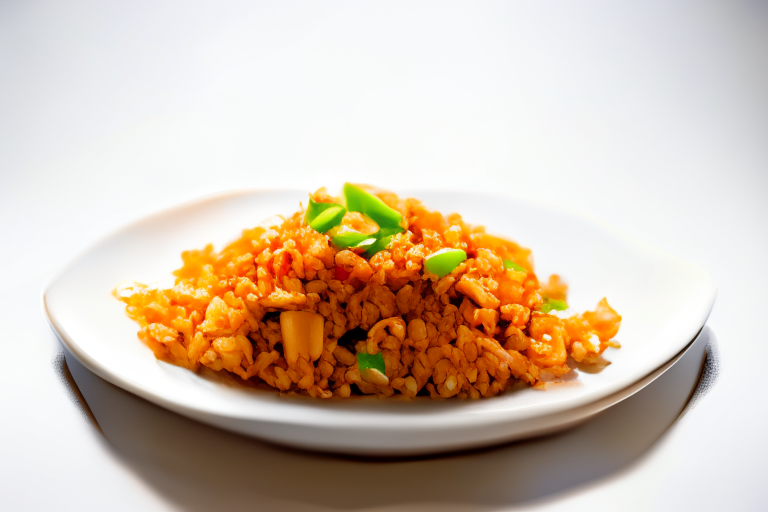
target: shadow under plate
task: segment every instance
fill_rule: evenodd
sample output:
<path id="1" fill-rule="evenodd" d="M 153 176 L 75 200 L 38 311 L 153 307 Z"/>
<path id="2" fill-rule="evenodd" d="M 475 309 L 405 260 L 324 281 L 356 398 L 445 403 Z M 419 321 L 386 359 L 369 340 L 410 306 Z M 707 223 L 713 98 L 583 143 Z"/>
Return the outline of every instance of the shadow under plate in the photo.
<path id="1" fill-rule="evenodd" d="M 637 462 L 677 420 L 698 384 L 709 345 L 715 346 L 714 333 L 706 326 L 686 353 L 670 369 L 645 388 L 580 425 L 557 434 L 475 451 L 431 457 L 404 459 L 346 458 L 288 449 L 207 426 L 164 409 L 124 391 L 93 374 L 67 352 L 66 362 L 83 398 L 118 457 L 168 501 L 187 511 L 235 508 L 258 508 L 260 499 L 293 503 L 300 509 L 350 509 L 433 503 L 452 504 L 451 509 L 493 508 L 544 499 L 608 477 Z"/>

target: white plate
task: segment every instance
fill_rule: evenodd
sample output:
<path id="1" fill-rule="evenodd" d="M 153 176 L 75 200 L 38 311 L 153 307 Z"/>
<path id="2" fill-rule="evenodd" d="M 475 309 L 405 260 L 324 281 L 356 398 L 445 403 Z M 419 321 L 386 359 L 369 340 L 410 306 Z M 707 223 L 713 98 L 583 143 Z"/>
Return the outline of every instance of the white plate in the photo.
<path id="1" fill-rule="evenodd" d="M 461 193 L 415 192 L 408 194 L 423 200 L 427 205 L 444 212 L 459 211 L 468 222 L 486 225 L 489 231 L 504 234 L 533 249 L 539 278 L 557 271 L 570 285 L 569 304 L 578 311 L 592 307 L 604 296 L 624 318 L 617 338 L 623 345 L 620 350 L 609 349 L 605 356 L 613 363 L 597 374 L 580 373 L 578 379 L 545 391 L 523 389 L 485 400 L 410 401 L 369 399 L 322 401 L 250 389 L 205 377 L 156 360 L 151 351 L 136 338 L 137 325 L 125 316 L 123 305 L 110 295 L 116 285 L 125 281 L 153 282 L 172 281 L 170 272 L 181 264 L 180 251 L 215 242 L 217 250 L 243 230 L 275 214 L 291 214 L 307 196 L 305 191 L 265 191 L 242 191 L 209 197 L 156 214 L 125 227 L 93 247 L 62 271 L 43 291 L 43 308 L 58 337 L 87 368 L 110 382 L 152 402 L 192 418 L 230 430 L 294 446 L 342 453 L 390 455 L 416 454 L 481 446 L 543 433 L 570 425 L 620 400 L 649 383 L 688 346 L 705 323 L 715 298 L 715 287 L 706 271 L 581 217 L 531 203 L 499 197 Z"/>

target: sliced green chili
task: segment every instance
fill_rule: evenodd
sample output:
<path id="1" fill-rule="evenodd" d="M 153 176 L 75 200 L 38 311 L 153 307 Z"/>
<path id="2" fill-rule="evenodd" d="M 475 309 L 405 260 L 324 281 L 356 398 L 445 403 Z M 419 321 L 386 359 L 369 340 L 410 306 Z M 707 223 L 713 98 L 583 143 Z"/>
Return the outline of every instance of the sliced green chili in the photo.
<path id="1" fill-rule="evenodd" d="M 358 369 L 362 371 L 369 368 L 378 370 L 380 373 L 385 374 L 385 364 L 382 352 L 373 355 L 360 353 L 357 353 Z"/>
<path id="2" fill-rule="evenodd" d="M 425 259 L 425 265 L 427 270 L 437 275 L 441 278 L 450 273 L 461 263 L 467 259 L 466 252 L 460 249 L 444 248 L 432 254 Z"/>
<path id="3" fill-rule="evenodd" d="M 305 220 L 309 226 L 321 233 L 324 233 L 336 226 L 339 225 L 347 210 L 342 205 L 335 203 L 317 202 L 310 198 L 308 207 L 305 214 Z"/>

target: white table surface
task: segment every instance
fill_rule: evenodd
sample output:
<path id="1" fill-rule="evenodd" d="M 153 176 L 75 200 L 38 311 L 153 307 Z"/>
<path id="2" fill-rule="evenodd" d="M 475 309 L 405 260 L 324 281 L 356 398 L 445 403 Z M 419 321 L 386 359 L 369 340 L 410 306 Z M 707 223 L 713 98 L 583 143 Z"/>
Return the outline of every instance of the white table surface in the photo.
<path id="1" fill-rule="evenodd" d="M 213 509 L 302 510 L 761 510 L 768 504 L 768 408 L 765 393 L 764 291 L 768 282 L 768 3 L 755 1 L 605 2 L 128 2 L 7 2 L 0 3 L 0 266 L 0 324 L 2 331 L 0 482 L 3 510 L 209 510 Z M 101 431 L 84 415 L 61 372 L 61 348 L 42 315 L 38 294 L 57 268 L 114 228 L 145 214 L 207 193 L 242 187 L 313 188 L 346 180 L 374 183 L 390 189 L 424 187 L 485 191 L 533 199 L 593 216 L 709 270 L 718 286 L 718 298 L 708 323 L 719 340 L 723 374 L 711 392 L 682 418 L 674 420 L 692 385 L 692 359 L 652 387 L 575 431 L 551 438 L 437 459 L 389 461 L 350 460 L 285 450 L 209 428 L 167 412 L 103 382 L 72 360 L 69 368 Z M 584 448 L 551 453 L 569 439 Z M 553 472 L 540 472 L 544 455 Z"/>

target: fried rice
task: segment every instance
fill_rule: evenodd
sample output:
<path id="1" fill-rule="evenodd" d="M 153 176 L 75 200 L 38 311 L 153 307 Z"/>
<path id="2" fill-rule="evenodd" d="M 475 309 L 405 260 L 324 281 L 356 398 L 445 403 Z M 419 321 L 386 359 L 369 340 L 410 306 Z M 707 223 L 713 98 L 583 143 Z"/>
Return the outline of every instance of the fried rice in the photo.
<path id="1" fill-rule="evenodd" d="M 302 205 L 292 216 L 243 231 L 242 236 L 217 253 L 212 245 L 182 253 L 183 266 L 174 272 L 176 285 L 167 289 L 136 283 L 123 283 L 114 292 L 126 305 L 126 313 L 141 326 L 138 336 L 159 359 L 197 372 L 201 367 L 234 373 L 242 379 L 289 393 L 325 398 L 364 395 L 474 399 L 496 395 L 519 383 L 540 387 L 571 372 L 573 364 L 595 362 L 608 347 L 620 347 L 614 339 L 622 320 L 603 297 L 593 311 L 567 316 L 551 312 L 566 300 L 567 286 L 555 275 L 542 285 L 534 272 L 531 251 L 508 239 L 486 233 L 483 227 L 466 224 L 459 214 L 442 215 L 413 198 L 402 199 L 393 193 L 362 187 L 400 215 L 398 230 L 372 255 L 359 247 L 338 248 L 331 234 L 314 230 Z M 445 248 L 465 253 L 467 257 L 442 277 L 427 268 L 429 258 Z M 366 213 L 344 210 L 339 226 L 353 233 L 374 233 L 379 227 Z M 322 189 L 310 195 L 310 207 L 345 203 Z"/>

